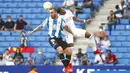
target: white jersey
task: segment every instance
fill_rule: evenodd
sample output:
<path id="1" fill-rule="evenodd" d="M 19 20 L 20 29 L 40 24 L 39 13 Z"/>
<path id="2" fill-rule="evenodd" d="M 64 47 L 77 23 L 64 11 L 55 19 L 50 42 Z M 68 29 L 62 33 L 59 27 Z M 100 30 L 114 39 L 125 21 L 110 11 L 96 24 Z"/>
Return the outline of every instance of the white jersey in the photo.
<path id="1" fill-rule="evenodd" d="M 69 10 L 65 10 L 66 12 L 66 14 L 62 15 L 61 16 L 60 14 L 61 18 L 63 18 L 65 22 L 70 29 L 75 29 L 76 27 L 74 23 L 73 17 L 74 17 L 73 13 Z"/>

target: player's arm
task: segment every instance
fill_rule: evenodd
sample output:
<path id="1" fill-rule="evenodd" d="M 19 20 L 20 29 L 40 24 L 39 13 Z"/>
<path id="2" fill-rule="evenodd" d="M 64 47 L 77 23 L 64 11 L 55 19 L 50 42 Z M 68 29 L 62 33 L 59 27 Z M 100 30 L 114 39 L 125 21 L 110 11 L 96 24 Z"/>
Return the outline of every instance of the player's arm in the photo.
<path id="1" fill-rule="evenodd" d="M 33 33 L 38 31 L 46 25 L 47 25 L 48 21 L 47 18 L 44 22 L 43 20 L 43 23 L 35 28 L 35 29 L 27 33 L 31 35 L 32 33 L 33 35 Z"/>
<path id="2" fill-rule="evenodd" d="M 73 16 L 73 20 L 77 22 L 81 22 L 90 23 L 91 21 L 91 19 L 86 20 L 80 19 L 75 16 Z"/>

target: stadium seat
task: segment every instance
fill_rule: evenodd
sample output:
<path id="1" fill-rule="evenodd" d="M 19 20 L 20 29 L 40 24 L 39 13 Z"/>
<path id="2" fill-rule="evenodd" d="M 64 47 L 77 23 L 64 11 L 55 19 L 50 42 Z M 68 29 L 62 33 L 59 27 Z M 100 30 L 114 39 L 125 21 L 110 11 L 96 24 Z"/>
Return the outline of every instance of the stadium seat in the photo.
<path id="1" fill-rule="evenodd" d="M 35 41 L 35 37 L 33 36 L 31 36 L 27 38 L 29 39 L 27 40 L 31 41 Z"/>
<path id="2" fill-rule="evenodd" d="M 120 35 L 120 31 L 113 31 L 112 30 L 111 35 Z"/>
<path id="3" fill-rule="evenodd" d="M 128 58 L 129 60 L 130 56 L 128 52 L 127 53 L 123 53 L 124 58 L 128 59 L 126 58 Z"/>
<path id="4" fill-rule="evenodd" d="M 130 35 L 130 31 L 121 31 L 121 33 L 120 31 L 121 35 L 125 35 L 126 37 L 126 35 Z"/>
<path id="5" fill-rule="evenodd" d="M 118 52 L 123 53 L 124 53 L 128 52 L 127 48 L 119 48 L 121 47 L 117 48 Z"/>
<path id="6" fill-rule="evenodd" d="M 110 41 L 115 41 L 116 39 L 116 37 L 115 36 L 111 36 L 109 37 L 108 37 Z"/>
<path id="7" fill-rule="evenodd" d="M 8 36 L 10 35 L 10 32 L 6 31 L 2 31 L 1 33 L 3 34 L 1 35 Z"/>
<path id="8" fill-rule="evenodd" d="M 117 36 L 116 39 L 116 41 L 126 41 L 126 36 Z"/>
<path id="9" fill-rule="evenodd" d="M 32 8 L 36 8 L 36 3 L 27 3 L 27 7 Z"/>
<path id="10" fill-rule="evenodd" d="M 31 23 L 35 25 L 40 25 L 41 23 L 41 21 L 39 20 L 32 20 L 32 22 Z"/>
<path id="11" fill-rule="evenodd" d="M 15 37 L 10 36 L 6 36 L 5 39 L 5 41 L 15 41 Z"/>
<path id="12" fill-rule="evenodd" d="M 111 42 L 111 46 L 114 47 L 112 46 L 116 47 L 121 46 L 121 42 Z"/>
<path id="13" fill-rule="evenodd" d="M 55 53 L 43 53 L 47 59 L 52 58 L 54 58 L 56 56 Z"/>
<path id="14" fill-rule="evenodd" d="M 115 55 L 116 55 L 118 59 L 123 59 L 123 54 L 121 53 L 115 53 Z"/>
<path id="15" fill-rule="evenodd" d="M 3 41 L 5 42 L 0 42 L 1 47 L 5 47 L 9 46 L 9 42 L 7 42 Z"/>
<path id="16" fill-rule="evenodd" d="M 11 12 L 15 13 L 13 14 L 20 13 L 23 11 L 19 8 L 13 8 L 13 11 Z"/>
<path id="17" fill-rule="evenodd" d="M 30 8 L 22 8 L 22 12 L 25 13 L 31 13 L 32 11 L 32 9 Z"/>
<path id="18" fill-rule="evenodd" d="M 47 37 L 39 36 L 40 37 L 35 37 L 35 40 L 40 41 L 46 41 L 44 42 L 48 41 L 48 38 Z"/>
<path id="19" fill-rule="evenodd" d="M 51 53 L 55 53 L 57 51 L 52 47 L 47 47 L 46 50 L 46 52 Z"/>
<path id="20" fill-rule="evenodd" d="M 35 42 L 30 42 L 30 45 L 34 47 L 40 47 L 40 42 L 37 42 L 33 41 Z"/>
<path id="21" fill-rule="evenodd" d="M 101 4 L 97 2 L 93 2 L 94 9 L 99 9 L 100 5 Z"/>
<path id="22" fill-rule="evenodd" d="M 26 58 L 26 59 L 30 57 L 30 54 L 28 53 L 23 53 L 24 58 Z"/>
<path id="23" fill-rule="evenodd" d="M 117 51 L 117 48 L 115 47 L 110 47 L 110 50 L 114 53 L 118 52 Z"/>
<path id="24" fill-rule="evenodd" d="M 129 43 L 130 43 L 130 42 L 126 42 L 122 42 L 122 46 L 125 47 L 129 47 L 130 45 Z"/>
<path id="25" fill-rule="evenodd" d="M 92 48 L 87 48 L 86 51 L 88 53 L 93 53 L 93 52 Z"/>
<path id="26" fill-rule="evenodd" d="M 129 64 L 129 59 L 118 59 L 118 63 L 121 64 Z"/>
<path id="27" fill-rule="evenodd" d="M 0 36 L 0 41 L 4 41 L 5 39 L 5 37 L 4 36 Z"/>
<path id="28" fill-rule="evenodd" d="M 5 14 L 11 14 L 12 13 L 12 9 L 8 8 L 4 8 L 3 11 Z"/>
<path id="29" fill-rule="evenodd" d="M 27 4 L 25 3 L 16 3 L 18 4 L 18 8 L 26 8 L 27 6 Z"/>
<path id="30" fill-rule="evenodd" d="M 16 8 L 18 5 L 18 3 L 7 3 L 8 8 Z"/>
<path id="31" fill-rule="evenodd" d="M 0 3 L 0 8 L 6 8 L 7 7 L 7 3 Z"/>
<path id="32" fill-rule="evenodd" d="M 15 2 L 22 2 L 22 0 L 12 0 Z"/>
<path id="33" fill-rule="evenodd" d="M 87 14 L 91 14 L 91 9 L 89 8 L 83 8 L 83 12 Z"/>
<path id="34" fill-rule="evenodd" d="M 127 24 L 125 25 L 129 24 L 129 19 L 120 19 L 120 24 Z"/>
<path id="35" fill-rule="evenodd" d="M 91 58 L 93 58 L 94 60 L 95 56 L 93 53 L 92 53 L 87 53 L 88 55 L 89 60 Z"/>
<path id="36" fill-rule="evenodd" d="M 50 42 L 40 42 L 41 45 L 40 46 L 44 47 L 48 48 L 46 47 L 50 47 L 52 46 L 48 43 Z"/>
<path id="37" fill-rule="evenodd" d="M 10 42 L 10 46 L 13 47 L 19 47 L 20 45 L 20 41 L 19 43 L 17 39 L 17 42 Z"/>
<path id="38" fill-rule="evenodd" d="M 125 25 L 117 25 L 116 28 L 118 30 L 124 30 L 125 29 Z"/>

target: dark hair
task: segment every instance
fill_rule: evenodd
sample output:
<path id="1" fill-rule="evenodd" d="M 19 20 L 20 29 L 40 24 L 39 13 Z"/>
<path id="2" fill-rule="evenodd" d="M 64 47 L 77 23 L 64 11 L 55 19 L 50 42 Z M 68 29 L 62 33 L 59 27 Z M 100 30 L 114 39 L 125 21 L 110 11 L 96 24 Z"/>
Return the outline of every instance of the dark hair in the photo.
<path id="1" fill-rule="evenodd" d="M 20 17 L 23 17 L 23 15 L 20 15 Z"/>
<path id="2" fill-rule="evenodd" d="M 106 52 L 110 52 L 111 54 L 111 50 L 106 50 Z"/>
<path id="3" fill-rule="evenodd" d="M 5 49 L 5 51 L 9 51 L 9 49 Z"/>
<path id="4" fill-rule="evenodd" d="M 52 8 L 49 10 L 53 10 L 57 11 L 56 8 Z"/>
<path id="5" fill-rule="evenodd" d="M 57 13 L 61 13 L 60 12 L 62 8 L 58 7 L 59 8 L 56 8 Z"/>
<path id="6" fill-rule="evenodd" d="M 116 5 L 115 8 L 118 9 L 119 9 L 119 5 Z"/>
<path id="7" fill-rule="evenodd" d="M 101 26 L 99 26 L 99 29 L 103 29 L 103 27 Z"/>

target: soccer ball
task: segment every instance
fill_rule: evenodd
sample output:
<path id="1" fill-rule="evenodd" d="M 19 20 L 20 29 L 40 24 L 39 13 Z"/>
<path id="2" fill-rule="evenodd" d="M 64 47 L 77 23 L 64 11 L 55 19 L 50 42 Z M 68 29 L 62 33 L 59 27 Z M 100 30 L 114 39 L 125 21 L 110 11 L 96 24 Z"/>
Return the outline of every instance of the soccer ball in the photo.
<path id="1" fill-rule="evenodd" d="M 43 8 L 46 10 L 48 10 L 52 8 L 52 3 L 50 2 L 46 2 L 43 4 Z"/>

